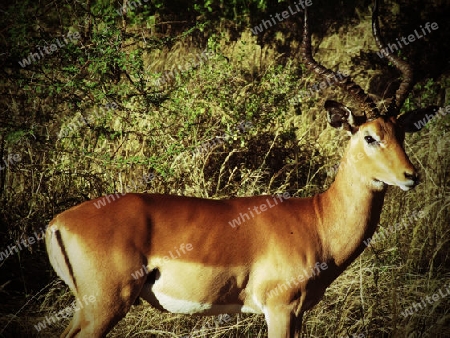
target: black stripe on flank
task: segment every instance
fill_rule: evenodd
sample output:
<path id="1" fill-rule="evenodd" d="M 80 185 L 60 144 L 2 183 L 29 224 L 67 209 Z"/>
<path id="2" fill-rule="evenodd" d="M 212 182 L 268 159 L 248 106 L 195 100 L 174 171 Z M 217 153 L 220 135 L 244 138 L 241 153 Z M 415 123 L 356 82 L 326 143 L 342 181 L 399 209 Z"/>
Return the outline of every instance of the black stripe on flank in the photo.
<path id="1" fill-rule="evenodd" d="M 56 238 L 59 246 L 60 246 L 65 263 L 69 271 L 70 276 L 72 280 L 76 291 L 78 292 L 78 289 L 75 276 L 73 272 L 73 269 L 66 251 L 65 248 L 64 244 L 62 240 L 61 234 L 59 230 L 56 230 L 55 233 Z"/>

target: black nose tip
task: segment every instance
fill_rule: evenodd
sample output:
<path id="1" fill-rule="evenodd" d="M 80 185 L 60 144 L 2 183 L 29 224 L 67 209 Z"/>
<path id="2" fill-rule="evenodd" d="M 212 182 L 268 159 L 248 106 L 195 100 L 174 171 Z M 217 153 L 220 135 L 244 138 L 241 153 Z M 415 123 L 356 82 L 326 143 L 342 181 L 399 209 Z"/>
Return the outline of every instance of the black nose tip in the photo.
<path id="1" fill-rule="evenodd" d="M 411 179 L 414 183 L 416 185 L 418 184 L 420 180 L 418 175 L 415 173 L 411 173 L 405 172 L 404 174 L 406 179 Z"/>

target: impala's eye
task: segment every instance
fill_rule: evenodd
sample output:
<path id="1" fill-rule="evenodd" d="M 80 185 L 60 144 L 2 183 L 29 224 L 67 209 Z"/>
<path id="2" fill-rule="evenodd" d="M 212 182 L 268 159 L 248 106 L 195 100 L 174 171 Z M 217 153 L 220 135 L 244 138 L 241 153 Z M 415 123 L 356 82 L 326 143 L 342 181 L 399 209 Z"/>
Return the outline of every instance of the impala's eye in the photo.
<path id="1" fill-rule="evenodd" d="M 376 142 L 376 140 L 371 136 L 366 136 L 364 137 L 365 141 L 369 144 L 372 144 Z"/>

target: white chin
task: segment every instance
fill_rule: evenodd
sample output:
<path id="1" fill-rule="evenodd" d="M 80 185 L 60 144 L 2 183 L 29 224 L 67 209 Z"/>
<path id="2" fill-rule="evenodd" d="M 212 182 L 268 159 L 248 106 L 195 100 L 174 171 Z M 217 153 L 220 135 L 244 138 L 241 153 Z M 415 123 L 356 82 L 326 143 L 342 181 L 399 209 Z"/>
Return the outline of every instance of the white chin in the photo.
<path id="1" fill-rule="evenodd" d="M 373 187 L 378 190 L 382 190 L 385 189 L 387 184 L 384 182 L 378 180 L 374 180 L 373 182 L 372 180 Z"/>
<path id="2" fill-rule="evenodd" d="M 408 191 L 412 189 L 413 188 L 412 186 L 400 185 L 398 186 L 404 191 Z"/>

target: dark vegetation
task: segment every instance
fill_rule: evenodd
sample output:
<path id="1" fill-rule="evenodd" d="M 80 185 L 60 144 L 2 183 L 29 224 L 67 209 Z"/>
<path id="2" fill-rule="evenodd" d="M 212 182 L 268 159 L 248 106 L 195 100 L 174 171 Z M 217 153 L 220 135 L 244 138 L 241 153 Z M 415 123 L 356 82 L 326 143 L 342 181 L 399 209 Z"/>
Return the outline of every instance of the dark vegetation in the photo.
<path id="1" fill-rule="evenodd" d="M 90 0 L 86 2 L 18 1 L 0 5 L 0 160 L 0 251 L 44 228 L 55 214 L 86 200 L 117 191 L 155 192 L 215 198 L 287 192 L 292 196 L 308 196 L 325 190 L 333 180 L 331 168 L 339 162 L 347 136 L 327 127 L 323 106 L 326 97 L 350 102 L 338 88 L 330 87 L 294 105 L 288 101 L 320 80 L 304 70 L 299 53 L 301 14 L 297 14 L 255 36 L 249 30 L 294 2 L 204 0 L 197 5 L 187 1 L 147 1 L 120 14 L 116 13 L 124 4 Z M 363 334 L 367 337 L 450 337 L 450 296 L 404 319 L 403 310 L 449 284 L 450 270 L 449 243 L 450 239 L 449 140 L 450 117 L 430 121 L 421 133 L 406 137 L 406 150 L 422 175 L 422 184 L 408 194 L 391 187 L 381 219 L 380 231 L 420 210 L 427 216 L 371 246 L 328 290 L 323 301 L 305 317 L 304 329 L 307 337 L 337 337 Z M 314 1 L 311 8 L 313 41 L 317 59 L 330 68 L 347 72 L 381 103 L 396 90 L 398 72 L 377 56 L 370 28 L 370 1 Z M 43 240 L 0 260 L 0 337 L 56 337 L 68 323 L 63 320 L 38 333 L 33 325 L 70 304 L 73 298 L 48 264 Z M 439 29 L 401 49 L 399 55 L 410 60 L 415 70 L 416 84 L 404 106 L 405 110 L 431 105 L 450 106 L 449 23 L 450 5 L 445 1 L 414 1 L 387 1 L 381 7 L 382 31 L 386 43 L 410 34 L 425 22 L 438 22 Z M 212 330 L 214 319 L 162 314 L 139 304 L 118 326 L 110 337 L 147 337 L 184 335 L 194 331 L 196 337 L 265 337 L 266 329 L 262 316 L 232 316 L 232 320 Z M 81 33 L 79 38 L 23 68 L 18 62 L 71 31 Z M 157 78 L 183 65 L 183 70 L 161 85 L 156 85 Z M 211 52 L 206 60 L 196 61 L 204 49 Z M 252 128 L 238 129 L 242 122 L 249 122 Z M 222 135 L 229 135 L 224 142 L 216 142 Z"/>

